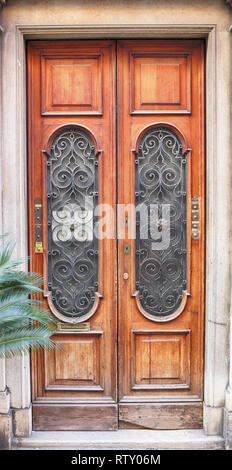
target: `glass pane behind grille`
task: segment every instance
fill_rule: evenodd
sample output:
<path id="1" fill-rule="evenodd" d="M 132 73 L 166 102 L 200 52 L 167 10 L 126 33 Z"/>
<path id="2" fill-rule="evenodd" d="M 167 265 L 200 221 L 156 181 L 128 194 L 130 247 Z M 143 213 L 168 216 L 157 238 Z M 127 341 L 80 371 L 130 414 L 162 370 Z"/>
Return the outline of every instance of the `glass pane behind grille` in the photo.
<path id="1" fill-rule="evenodd" d="M 94 233 L 93 228 L 96 234 L 94 215 L 94 209 L 98 202 L 98 162 L 94 142 L 91 136 L 84 130 L 75 125 L 71 127 L 63 127 L 55 136 L 51 144 L 47 164 L 47 216 L 48 228 L 47 232 L 48 238 L 48 288 L 52 295 L 52 301 L 57 311 L 67 317 L 80 317 L 87 314 L 94 304 L 95 294 L 98 290 L 98 240 Z"/>
<path id="2" fill-rule="evenodd" d="M 177 133 L 167 126 L 154 127 L 144 133 L 140 139 L 135 160 L 135 189 L 136 211 L 136 290 L 138 291 L 140 304 L 147 313 L 155 317 L 163 317 L 173 314 L 181 304 L 183 296 L 183 292 L 187 287 L 187 175 L 186 154 L 183 150 L 181 141 Z"/>

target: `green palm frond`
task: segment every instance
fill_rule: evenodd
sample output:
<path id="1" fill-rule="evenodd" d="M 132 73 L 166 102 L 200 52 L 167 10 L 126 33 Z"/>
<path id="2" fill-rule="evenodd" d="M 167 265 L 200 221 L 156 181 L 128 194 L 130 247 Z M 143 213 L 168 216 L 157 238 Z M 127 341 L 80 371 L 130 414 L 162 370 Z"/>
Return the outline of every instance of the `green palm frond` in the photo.
<path id="1" fill-rule="evenodd" d="M 5 272 L 3 278 L 0 271 L 0 283 L 15 282 L 15 283 L 26 282 L 30 283 L 35 286 L 39 286 L 43 282 L 43 278 L 40 274 L 36 273 L 28 273 L 23 271 L 7 270 L 9 271 Z"/>
<path id="2" fill-rule="evenodd" d="M 35 299 L 31 299 L 20 294 L 16 295 L 12 294 L 12 296 L 8 294 L 4 299 L 0 299 L 0 314 L 1 316 L 1 311 L 12 311 L 16 310 L 22 306 L 26 305 L 41 304 L 42 304 L 42 301 Z"/>
<path id="3" fill-rule="evenodd" d="M 57 319 L 51 315 L 49 311 L 44 309 L 43 310 L 35 307 L 33 309 L 30 305 L 28 306 L 25 305 L 12 312 L 3 312 L 0 316 L 0 328 L 6 324 L 14 323 L 20 321 L 24 323 L 30 321 L 36 321 L 48 328 L 52 331 L 55 331 L 57 326 Z"/>
<path id="4" fill-rule="evenodd" d="M 3 269 L 7 264 L 10 260 L 14 249 L 15 247 L 15 242 L 11 241 L 10 241 L 5 244 L 5 245 L 1 247 L 0 254 L 0 269 Z"/>
<path id="5" fill-rule="evenodd" d="M 44 291 L 40 287 L 43 282 L 43 277 L 36 273 L 27 273 L 20 271 L 7 271 L 2 276 L 0 272 L 0 300 L 5 298 L 9 294 L 24 294 L 29 295 L 36 292 L 40 293 Z"/>
<path id="6" fill-rule="evenodd" d="M 32 349 L 39 351 L 43 349 L 53 349 L 60 345 L 50 338 L 56 332 L 58 320 L 45 308 L 42 300 L 29 298 L 29 295 L 37 295 L 45 292 L 40 287 L 43 282 L 41 275 L 36 273 L 27 273 L 17 268 L 26 261 L 23 259 L 11 259 L 15 245 L 12 241 L 5 243 L 5 237 L 0 235 L 0 239 L 4 242 L 0 247 L 0 357 L 5 357 L 9 358 L 15 355 L 22 354 Z"/>
<path id="7" fill-rule="evenodd" d="M 47 323 L 52 322 L 50 323 L 56 324 L 57 320 L 48 310 L 44 308 L 43 302 L 39 300 L 26 298 L 21 295 L 11 297 L 8 295 L 4 300 L 0 300 L 0 325 L 5 317 L 11 316 L 12 318 L 19 315 L 24 316 L 31 316 L 34 320 L 35 316 L 38 321 L 47 319 Z M 43 309 L 39 308 L 40 305 L 43 306 Z"/>
<path id="8" fill-rule="evenodd" d="M 13 269 L 18 266 L 25 262 L 26 260 L 25 258 L 21 259 L 11 259 L 12 254 L 15 247 L 15 241 L 11 241 L 1 246 L 0 251 L 0 274 L 1 276 L 4 271 Z"/>
<path id="9" fill-rule="evenodd" d="M 10 330 L 4 329 L 4 334 L 0 335 L 0 358 L 3 357 L 10 358 L 16 355 L 21 355 L 25 353 L 29 352 L 30 349 L 40 351 L 43 349 L 51 350 L 57 348 L 57 343 L 50 338 L 50 332 L 46 328 L 38 327 L 31 328 L 33 327 L 27 327 Z"/>

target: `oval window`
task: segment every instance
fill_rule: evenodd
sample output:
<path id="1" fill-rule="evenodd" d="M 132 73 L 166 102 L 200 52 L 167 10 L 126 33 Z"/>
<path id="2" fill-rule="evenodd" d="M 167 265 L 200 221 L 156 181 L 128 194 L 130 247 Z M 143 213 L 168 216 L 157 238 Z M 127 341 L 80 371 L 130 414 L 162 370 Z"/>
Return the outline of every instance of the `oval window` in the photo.
<path id="1" fill-rule="evenodd" d="M 152 319 L 162 319 L 174 314 L 181 305 L 187 285 L 187 175 L 186 154 L 183 150 L 182 142 L 178 134 L 168 126 L 153 126 L 143 134 L 138 143 L 138 150 L 135 161 L 135 188 L 136 210 L 136 286 L 137 298 L 143 311 Z"/>
<path id="2" fill-rule="evenodd" d="M 54 136 L 49 147 L 47 158 L 47 220 L 48 266 L 48 289 L 51 294 L 51 300 L 57 312 L 66 318 L 80 319 L 91 311 L 95 301 L 95 295 L 98 290 L 98 240 L 96 236 L 94 210 L 98 202 L 98 165 L 97 154 L 93 138 L 88 132 L 78 126 L 63 126 Z"/>

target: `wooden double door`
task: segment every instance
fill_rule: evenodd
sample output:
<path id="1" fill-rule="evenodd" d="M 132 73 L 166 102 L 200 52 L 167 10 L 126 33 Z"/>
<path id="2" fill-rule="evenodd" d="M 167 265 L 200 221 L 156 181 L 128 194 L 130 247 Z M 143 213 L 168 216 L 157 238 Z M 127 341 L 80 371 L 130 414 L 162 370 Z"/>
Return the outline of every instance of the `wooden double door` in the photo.
<path id="1" fill-rule="evenodd" d="M 30 269 L 44 275 L 45 303 L 60 323 L 54 338 L 63 348 L 31 354 L 33 426 L 35 430 L 114 430 L 120 428 L 178 429 L 197 428 L 202 426 L 204 309 L 204 42 L 200 40 L 97 40 L 93 41 L 29 41 L 27 50 L 28 72 L 28 164 Z"/>

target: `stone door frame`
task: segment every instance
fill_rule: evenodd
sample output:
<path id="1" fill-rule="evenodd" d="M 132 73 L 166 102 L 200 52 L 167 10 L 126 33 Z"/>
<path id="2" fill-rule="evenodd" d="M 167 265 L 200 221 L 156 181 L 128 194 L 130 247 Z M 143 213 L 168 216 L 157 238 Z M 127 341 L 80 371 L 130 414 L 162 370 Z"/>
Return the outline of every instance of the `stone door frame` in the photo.
<path id="1" fill-rule="evenodd" d="M 229 105 L 229 95 L 227 102 L 225 93 L 221 97 L 220 106 L 224 107 L 225 121 L 221 123 L 221 111 L 218 105 L 220 90 L 220 68 L 218 48 L 217 26 L 208 24 L 204 25 L 172 25 L 114 25 L 110 26 L 102 25 L 67 26 L 17 25 L 15 33 L 15 69 L 16 83 L 13 95 L 17 126 L 14 142 L 14 170 L 11 175 L 14 181 L 14 195 L 7 188 L 7 180 L 10 170 L 3 172 L 3 184 L 6 188 L 3 202 L 4 217 L 3 222 L 3 231 L 7 231 L 11 220 L 16 224 L 15 235 L 17 241 L 17 256 L 27 256 L 27 165 L 26 104 L 26 79 L 25 40 L 30 39 L 64 39 L 151 38 L 205 38 L 206 42 L 206 241 L 206 287 L 205 310 L 205 353 L 204 406 L 204 430 L 206 434 L 222 434 L 226 390 L 229 375 L 227 359 L 229 355 L 229 334 L 228 330 L 230 299 L 229 255 L 230 251 L 230 222 L 229 187 L 224 186 L 226 167 L 230 172 Z M 9 423 L 13 414 L 14 436 L 29 436 L 31 432 L 30 363 L 29 358 L 26 354 L 24 357 L 7 360 L 1 360 L 0 365 L 3 372 L 0 379 L 0 413 L 9 416 Z M 2 154 L 8 156 L 8 145 L 11 138 L 10 114 L 3 118 L 2 145 Z M 7 41 L 2 49 L 3 80 L 7 88 L 5 77 L 7 64 Z M 16 197 L 15 214 L 7 212 L 9 201 L 12 197 Z M 226 63 L 225 72 L 229 76 L 228 54 L 224 58 Z M 232 406 L 231 393 L 227 392 L 227 402 Z"/>

